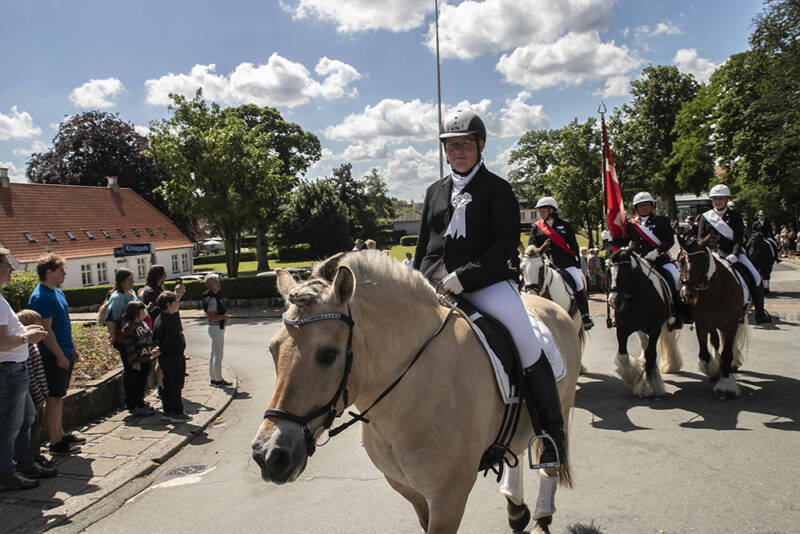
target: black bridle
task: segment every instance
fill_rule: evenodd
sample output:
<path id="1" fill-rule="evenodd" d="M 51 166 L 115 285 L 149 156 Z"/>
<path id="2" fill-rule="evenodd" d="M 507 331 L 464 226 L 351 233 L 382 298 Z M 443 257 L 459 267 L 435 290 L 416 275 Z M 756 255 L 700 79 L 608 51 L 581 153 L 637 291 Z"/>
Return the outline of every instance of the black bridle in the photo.
<path id="1" fill-rule="evenodd" d="M 690 262 L 688 257 L 696 255 L 705 254 L 707 255 L 709 265 L 706 266 L 706 272 L 700 280 L 694 281 L 682 278 L 680 282 L 682 287 L 685 287 L 688 291 L 697 292 L 705 291 L 709 286 L 710 279 L 708 274 L 715 259 L 708 248 L 691 252 L 682 250 L 683 258 L 681 258 L 685 261 L 687 274 L 690 266 Z"/>
<path id="2" fill-rule="evenodd" d="M 333 312 L 298 320 L 289 319 L 284 313 L 281 318 L 286 325 L 299 327 L 306 324 L 322 320 L 343 320 L 349 327 L 345 367 L 341 381 L 334 396 L 327 404 L 307 415 L 301 416 L 279 409 L 267 409 L 264 414 L 264 419 L 270 417 L 283 419 L 302 425 L 308 458 L 313 455 L 317 446 L 316 441 L 324 431 L 328 430 L 328 439 L 318 445 L 325 445 L 329 439 L 342 432 L 359 421 L 367 424 L 371 421 L 365 417 L 368 412 L 383 399 L 396 387 L 429 345 L 443 330 L 456 308 L 453 302 L 447 315 L 437 330 L 429 339 L 424 342 L 401 375 L 380 394 L 367 409 L 360 413 L 349 411 L 351 419 L 332 429 L 333 421 L 343 414 L 348 405 L 348 393 L 347 382 L 352 366 L 353 357 L 352 346 L 353 329 L 355 324 L 348 304 L 348 315 L 337 312 Z M 312 433 L 308 423 L 325 414 L 324 424 Z M 337 413 L 336 406 L 340 398 L 344 399 L 342 413 Z"/>

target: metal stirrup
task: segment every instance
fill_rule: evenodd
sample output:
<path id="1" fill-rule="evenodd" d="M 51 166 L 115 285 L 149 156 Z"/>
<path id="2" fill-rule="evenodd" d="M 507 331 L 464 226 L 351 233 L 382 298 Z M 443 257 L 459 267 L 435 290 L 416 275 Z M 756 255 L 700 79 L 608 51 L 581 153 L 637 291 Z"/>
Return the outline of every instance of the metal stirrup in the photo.
<path id="1" fill-rule="evenodd" d="M 543 431 L 543 433 L 539 435 L 534 435 L 529 442 L 528 447 L 529 469 L 539 469 L 551 467 L 558 467 L 560 464 L 560 458 L 557 446 L 553 438 L 548 433 Z M 546 439 L 552 444 L 556 457 L 556 462 L 541 462 L 537 464 L 534 464 L 533 459 L 533 453 L 532 449 L 534 442 L 539 439 Z"/>

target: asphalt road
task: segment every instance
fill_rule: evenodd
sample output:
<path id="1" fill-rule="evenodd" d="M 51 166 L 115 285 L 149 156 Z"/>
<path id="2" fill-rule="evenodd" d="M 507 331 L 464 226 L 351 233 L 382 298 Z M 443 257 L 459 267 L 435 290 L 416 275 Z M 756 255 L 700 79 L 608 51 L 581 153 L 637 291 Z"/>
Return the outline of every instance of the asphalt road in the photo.
<path id="1" fill-rule="evenodd" d="M 613 372 L 614 332 L 598 326 L 591 333 L 584 360 L 590 374 L 581 377 L 570 428 L 575 488 L 559 490 L 553 532 L 563 533 L 570 524 L 593 522 L 603 533 L 786 533 L 800 530 L 800 463 L 797 456 L 800 451 L 800 323 L 783 323 L 752 329 L 749 354 L 739 378 L 744 395 L 736 400 L 718 401 L 697 370 L 695 333 L 685 328 L 680 344 L 685 359 L 682 373 L 666 376 L 668 396 L 653 400 L 635 398 Z M 225 361 L 235 369 L 240 379 L 239 393 L 221 419 L 158 470 L 105 505 L 94 507 L 57 531 L 178 533 L 420 533 L 412 507 L 391 489 L 360 447 L 358 429 L 350 429 L 317 452 L 297 482 L 279 487 L 263 482 L 248 450 L 271 393 L 275 373 L 265 345 L 279 324 L 274 319 L 234 320 L 226 338 Z M 504 504 L 493 478 L 479 478 L 471 495 L 460 533 L 508 533 Z M 205 354 L 209 344 L 203 323 L 186 321 L 188 344 L 195 358 Z M 537 475 L 526 472 L 527 501 L 535 502 Z M 178 477 L 170 471 L 187 466 L 193 474 Z"/>

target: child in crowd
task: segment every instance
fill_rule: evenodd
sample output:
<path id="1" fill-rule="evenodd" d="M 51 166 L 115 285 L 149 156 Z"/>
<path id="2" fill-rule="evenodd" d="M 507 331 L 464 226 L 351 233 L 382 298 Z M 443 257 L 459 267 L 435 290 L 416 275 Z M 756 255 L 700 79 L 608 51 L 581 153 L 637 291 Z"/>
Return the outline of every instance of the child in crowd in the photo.
<path id="1" fill-rule="evenodd" d="M 29 356 L 26 365 L 29 375 L 29 393 L 36 409 L 35 419 L 30 428 L 30 439 L 31 449 L 35 462 L 43 468 L 40 478 L 55 476 L 57 472 L 54 468 L 55 462 L 46 459 L 41 453 L 41 442 L 42 432 L 46 431 L 44 406 L 49 393 L 43 363 L 37 344 L 33 343 L 28 345 Z M 23 326 L 36 325 L 41 325 L 41 315 L 34 310 L 24 309 L 17 313 L 18 318 Z"/>
<path id="2" fill-rule="evenodd" d="M 157 297 L 156 304 L 161 311 L 155 320 L 154 327 L 154 337 L 159 349 L 159 364 L 163 373 L 163 391 L 162 396 L 164 419 L 173 422 L 179 422 L 191 419 L 191 417 L 184 413 L 181 397 L 181 392 L 183 387 L 186 367 L 184 353 L 186 345 L 178 312 L 179 302 L 176 292 L 164 291 Z"/>
<path id="3" fill-rule="evenodd" d="M 146 322 L 147 314 L 145 305 L 139 299 L 127 303 L 124 312 L 124 325 L 122 329 L 122 335 L 125 347 L 125 354 L 132 369 L 140 373 L 144 378 L 149 375 L 152 360 L 158 356 L 158 350 L 153 339 L 153 334 Z M 133 398 L 131 400 L 136 407 L 132 412 L 134 416 L 145 416 L 155 414 L 154 410 L 145 404 L 144 399 L 146 380 L 138 380 L 135 385 L 135 389 L 130 392 Z"/>

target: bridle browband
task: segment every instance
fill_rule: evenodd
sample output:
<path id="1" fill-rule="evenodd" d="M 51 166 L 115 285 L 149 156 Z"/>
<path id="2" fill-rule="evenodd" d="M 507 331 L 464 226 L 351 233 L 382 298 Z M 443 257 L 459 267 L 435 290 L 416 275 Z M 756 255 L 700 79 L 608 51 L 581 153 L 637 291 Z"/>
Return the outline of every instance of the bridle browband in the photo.
<path id="1" fill-rule="evenodd" d="M 443 330 L 456 308 L 457 303 L 453 302 L 447 315 L 435 333 L 423 343 L 406 368 L 372 403 L 367 409 L 360 413 L 348 411 L 351 419 L 332 429 L 333 421 L 343 414 L 348 405 L 348 392 L 347 383 L 353 362 L 352 341 L 354 323 L 349 305 L 347 315 L 337 312 L 327 313 L 303 319 L 294 320 L 290 319 L 283 313 L 282 320 L 286 325 L 299 327 L 306 324 L 322 320 L 343 320 L 349 327 L 346 361 L 342 379 L 338 388 L 332 399 L 322 407 L 305 416 L 301 416 L 279 409 L 267 409 L 264 414 L 264 419 L 270 417 L 283 419 L 302 425 L 308 458 L 313 455 L 317 446 L 316 441 L 324 431 L 328 430 L 328 439 L 318 445 L 323 446 L 331 438 L 342 432 L 359 421 L 367 424 L 371 421 L 365 417 L 368 412 L 383 399 L 396 387 L 429 345 Z M 326 415 L 323 425 L 312 434 L 309 423 L 322 415 Z M 344 399 L 342 413 L 337 413 L 336 406 L 340 398 Z"/>

